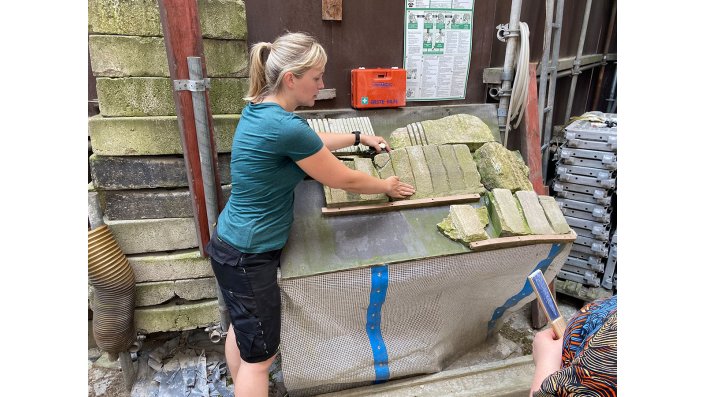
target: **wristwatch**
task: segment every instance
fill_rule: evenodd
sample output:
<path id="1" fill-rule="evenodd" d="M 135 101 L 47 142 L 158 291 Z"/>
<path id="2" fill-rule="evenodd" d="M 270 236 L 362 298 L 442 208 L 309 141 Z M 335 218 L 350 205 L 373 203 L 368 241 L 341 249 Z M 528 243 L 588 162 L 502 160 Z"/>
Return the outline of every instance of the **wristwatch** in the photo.
<path id="1" fill-rule="evenodd" d="M 356 146 L 360 144 L 360 136 L 361 132 L 359 131 L 352 131 L 353 134 L 355 134 L 355 140 L 353 146 Z"/>

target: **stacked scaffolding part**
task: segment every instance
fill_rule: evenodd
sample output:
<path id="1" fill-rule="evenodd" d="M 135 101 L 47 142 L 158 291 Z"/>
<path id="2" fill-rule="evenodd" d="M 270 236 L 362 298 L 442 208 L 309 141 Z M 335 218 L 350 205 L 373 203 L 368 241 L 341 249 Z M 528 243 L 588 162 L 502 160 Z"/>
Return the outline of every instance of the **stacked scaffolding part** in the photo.
<path id="1" fill-rule="evenodd" d="M 598 112 L 589 112 L 576 119 L 564 129 L 565 141 L 557 151 L 556 176 L 551 187 L 558 203 L 568 223 L 578 236 L 568 257 L 557 277 L 576 282 L 589 287 L 602 287 L 612 291 L 616 286 L 616 228 L 615 219 L 617 180 L 617 115 Z"/>

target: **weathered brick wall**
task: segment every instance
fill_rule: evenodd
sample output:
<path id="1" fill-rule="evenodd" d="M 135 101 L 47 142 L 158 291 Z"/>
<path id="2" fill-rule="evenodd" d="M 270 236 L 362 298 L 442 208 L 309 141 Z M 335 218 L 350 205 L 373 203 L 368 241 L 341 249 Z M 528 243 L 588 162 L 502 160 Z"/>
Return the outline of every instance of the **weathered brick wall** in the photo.
<path id="1" fill-rule="evenodd" d="M 203 327 L 219 320 L 214 279 L 208 260 L 200 257 L 179 132 L 171 88 L 165 45 L 156 0 L 88 0 L 89 52 L 98 95 L 100 115 L 88 118 L 93 154 L 90 159 L 92 184 L 89 189 L 97 191 L 104 218 L 127 256 L 137 278 L 137 304 L 135 319 L 137 330 L 147 333 Z M 244 0 L 198 0 L 199 13 L 208 75 L 211 79 L 210 101 L 213 114 L 216 146 L 219 153 L 219 170 L 225 198 L 229 192 L 229 153 L 235 127 L 245 103 L 242 99 L 248 87 L 247 32 Z"/>

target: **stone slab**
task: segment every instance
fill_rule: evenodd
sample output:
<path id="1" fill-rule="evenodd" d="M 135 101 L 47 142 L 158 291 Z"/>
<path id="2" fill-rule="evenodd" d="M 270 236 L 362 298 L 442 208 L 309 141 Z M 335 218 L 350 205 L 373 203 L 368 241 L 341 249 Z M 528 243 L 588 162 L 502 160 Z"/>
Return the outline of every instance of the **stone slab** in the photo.
<path id="1" fill-rule="evenodd" d="M 105 223 L 109 226 L 118 244 L 125 254 L 168 251 L 198 247 L 195 219 L 191 218 L 168 218 L 164 219 L 130 220 L 113 220 L 105 219 Z"/>
<path id="2" fill-rule="evenodd" d="M 156 0 L 88 0 L 88 33 L 97 33 L 123 35 L 152 36 L 163 36 L 159 12 Z M 244 0 L 198 0 L 199 18 L 203 37 L 210 38 L 235 39 L 245 40 L 247 36 L 246 14 Z"/>
<path id="3" fill-rule="evenodd" d="M 515 195 L 520 205 L 520 207 L 526 219 L 532 234 L 555 234 L 555 231 L 551 227 L 547 219 L 543 209 L 539 202 L 537 194 L 533 191 L 517 191 Z"/>
<path id="4" fill-rule="evenodd" d="M 358 171 L 362 172 L 377 179 L 379 179 L 377 172 L 374 167 L 372 160 L 369 158 L 354 158 L 354 168 Z M 379 194 L 360 194 L 360 200 L 366 204 L 371 204 L 387 202 L 389 201 L 389 197 L 385 194 L 381 193 Z"/>
<path id="5" fill-rule="evenodd" d="M 475 116 L 467 114 L 457 114 L 434 120 L 420 121 L 427 143 L 439 145 L 446 144 L 463 144 L 468 146 L 472 152 L 487 142 L 493 142 L 495 139 L 489 127 L 479 118 Z"/>
<path id="6" fill-rule="evenodd" d="M 485 230 L 485 226 L 487 225 L 474 207 L 470 205 L 451 205 L 448 217 L 442 222 L 437 225 L 439 229 L 445 235 L 452 239 L 466 244 L 475 241 L 485 240 L 489 238 Z"/>
<path id="7" fill-rule="evenodd" d="M 325 202 L 328 207 L 342 207 L 363 204 L 364 202 L 360 194 L 346 191 L 342 189 L 332 188 L 324 185 L 324 188 L 327 200 L 329 197 L 330 201 Z M 355 170 L 355 161 L 347 161 L 347 160 L 342 163 L 350 169 Z"/>
<path id="8" fill-rule="evenodd" d="M 528 178 L 529 169 L 515 153 L 504 148 L 500 143 L 494 142 L 488 142 L 474 152 L 474 158 L 484 186 L 489 190 L 499 188 L 504 189 L 508 189 L 514 192 L 518 190 L 533 190 L 533 187 Z"/>
<path id="9" fill-rule="evenodd" d="M 183 154 L 177 116 L 129 117 L 104 117 L 99 115 L 88 118 L 88 124 L 93 154 L 107 156 L 161 155 L 176 154 Z M 214 138 L 216 149 L 219 153 L 230 153 L 235 130 L 240 118 L 239 114 L 230 115 L 213 115 Z"/>
<path id="10" fill-rule="evenodd" d="M 455 154 L 465 182 L 467 192 L 472 193 L 483 194 L 487 192 L 481 181 L 481 176 L 478 170 L 472 154 L 466 145 L 452 145 Z"/>
<path id="11" fill-rule="evenodd" d="M 405 149 L 398 149 L 390 152 L 391 163 L 392 163 L 394 174 L 399 177 L 402 182 L 415 186 L 416 184 L 413 173 L 411 167 L 408 154 Z"/>
<path id="12" fill-rule="evenodd" d="M 174 282 L 174 291 L 176 295 L 184 299 L 191 300 L 197 300 L 211 298 L 217 298 L 216 285 L 216 280 L 214 276 L 210 278 L 206 278 L 189 280 L 178 280 Z"/>
<path id="13" fill-rule="evenodd" d="M 436 197 L 446 196 L 450 194 L 450 187 L 448 179 L 448 176 L 438 149 L 438 146 L 434 145 L 426 145 L 422 147 L 423 151 L 430 174 L 433 188 L 433 195 Z"/>
<path id="14" fill-rule="evenodd" d="M 110 78 L 100 77 L 95 80 L 100 112 L 104 116 L 110 117 L 129 116 L 164 116 L 176 114 L 172 91 L 172 84 L 170 78 L 158 77 L 138 77 Z M 209 98 L 212 114 L 225 114 L 240 113 L 246 103 L 242 98 L 246 95 L 249 83 L 249 78 L 211 78 L 211 88 L 209 92 Z"/>
<path id="15" fill-rule="evenodd" d="M 386 179 L 390 177 L 395 175 L 394 172 L 393 166 L 391 161 L 391 157 L 389 153 L 380 153 L 374 157 L 374 165 L 380 179 Z"/>
<path id="16" fill-rule="evenodd" d="M 194 216 L 191 197 L 188 188 L 179 188 L 175 189 L 150 189 L 128 190 L 104 190 L 100 192 L 101 202 L 105 217 L 112 220 L 152 219 L 171 218 L 189 218 Z M 232 185 L 224 185 L 220 187 L 225 200 L 229 197 Z"/>
<path id="17" fill-rule="evenodd" d="M 157 282 L 136 283 L 135 287 L 135 306 L 140 307 L 157 305 L 168 301 L 175 296 L 174 289 L 174 281 L 161 281 Z"/>
<path id="18" fill-rule="evenodd" d="M 529 235 L 530 231 L 513 195 L 509 189 L 493 189 L 487 196 L 489 200 L 489 208 L 490 218 L 492 221 L 494 230 L 498 233 L 498 237 L 502 237 L 520 235 Z"/>
<path id="19" fill-rule="evenodd" d="M 442 145 L 437 146 L 439 153 L 441 159 L 447 175 L 449 185 L 450 193 L 455 194 L 465 193 L 467 188 L 463 174 L 457 159 L 455 155 L 455 151 L 451 145 Z"/>
<path id="20" fill-rule="evenodd" d="M 426 162 L 422 146 L 411 146 L 405 148 L 408 156 L 411 169 L 414 178 L 416 193 L 409 197 L 410 199 L 427 198 L 433 196 L 433 185 L 430 171 Z"/>
<path id="21" fill-rule="evenodd" d="M 147 334 L 158 332 L 175 331 L 180 331 L 198 328 L 203 328 L 219 321 L 218 304 L 217 299 L 211 299 L 191 303 L 179 304 L 172 302 L 167 304 L 156 306 L 136 308 L 134 315 L 134 321 L 137 332 Z"/>
<path id="22" fill-rule="evenodd" d="M 571 230 L 558 204 L 555 200 L 553 196 L 538 196 L 539 201 L 550 224 L 554 231 L 558 234 L 562 234 L 569 233 Z"/>
<path id="23" fill-rule="evenodd" d="M 170 76 L 163 37 L 152 37 L 113 35 L 89 35 L 89 52 L 93 74 L 97 77 L 166 77 Z M 204 57 L 207 64 L 207 77 L 248 77 L 248 52 L 246 40 L 227 40 L 203 39 L 203 45 Z"/>
<path id="24" fill-rule="evenodd" d="M 118 190 L 169 187 L 187 187 L 188 183 L 184 158 L 173 156 L 98 156 L 94 154 L 89 159 L 92 182 L 97 190 Z M 230 165 L 230 154 L 220 154 L 218 158 L 218 167 L 221 184 L 231 184 Z"/>
<path id="25" fill-rule="evenodd" d="M 399 149 L 403 148 L 407 146 L 411 146 L 411 141 L 408 133 L 407 128 L 403 127 L 395 130 L 391 133 L 388 141 L 391 149 Z"/>
<path id="26" fill-rule="evenodd" d="M 213 274 L 209 259 L 201 257 L 199 249 L 164 253 L 163 252 L 146 254 L 128 255 L 127 257 L 135 276 L 136 282 L 142 282 L 213 277 Z"/>

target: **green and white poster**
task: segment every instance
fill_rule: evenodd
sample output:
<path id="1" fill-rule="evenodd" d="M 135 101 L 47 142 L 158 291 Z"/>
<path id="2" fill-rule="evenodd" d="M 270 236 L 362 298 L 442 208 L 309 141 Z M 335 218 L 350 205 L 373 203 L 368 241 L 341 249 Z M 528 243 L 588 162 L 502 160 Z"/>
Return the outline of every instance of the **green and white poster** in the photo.
<path id="1" fill-rule="evenodd" d="M 469 70 L 472 40 L 472 27 L 474 0 L 406 0 L 404 33 L 405 31 L 404 67 L 407 73 L 407 88 L 406 97 L 407 101 L 430 101 L 464 99 L 466 95 L 466 89 Z"/>

